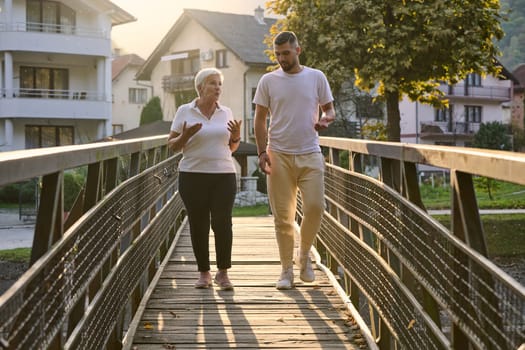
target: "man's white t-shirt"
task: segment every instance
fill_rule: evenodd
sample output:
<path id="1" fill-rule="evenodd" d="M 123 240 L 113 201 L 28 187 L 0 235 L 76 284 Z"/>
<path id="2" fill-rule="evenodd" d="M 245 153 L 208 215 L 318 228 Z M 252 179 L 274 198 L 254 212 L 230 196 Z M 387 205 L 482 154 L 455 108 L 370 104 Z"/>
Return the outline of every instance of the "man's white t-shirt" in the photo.
<path id="1" fill-rule="evenodd" d="M 206 118 L 199 110 L 195 104 L 196 100 L 190 103 L 182 105 L 178 108 L 171 126 L 171 131 L 181 134 L 183 130 L 184 121 L 187 128 L 197 123 L 202 123 L 202 128 L 190 138 L 182 150 L 183 156 L 179 164 L 179 171 L 188 172 L 211 173 L 235 173 L 236 171 L 232 157 L 232 153 L 229 146 L 230 134 L 227 128 L 227 124 L 229 120 L 233 120 L 233 115 L 231 109 L 225 106 L 218 104 L 217 108 L 210 119 Z"/>
<path id="2" fill-rule="evenodd" d="M 253 103 L 266 107 L 270 110 L 270 123 L 268 131 L 268 149 L 288 154 L 304 154 L 316 152 L 320 152 L 318 134 L 314 127 L 319 118 L 319 106 L 334 101 L 326 76 L 319 70 L 303 66 L 302 70 L 295 74 L 287 74 L 280 68 L 272 72 L 266 73 L 259 81 Z"/>

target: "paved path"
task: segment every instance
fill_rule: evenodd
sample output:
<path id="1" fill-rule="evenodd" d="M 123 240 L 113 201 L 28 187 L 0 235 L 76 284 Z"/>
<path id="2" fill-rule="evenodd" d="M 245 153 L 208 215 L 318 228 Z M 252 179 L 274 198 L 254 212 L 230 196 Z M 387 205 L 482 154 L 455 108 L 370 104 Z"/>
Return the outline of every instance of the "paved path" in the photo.
<path id="1" fill-rule="evenodd" d="M 34 233 L 34 223 L 25 222 L 19 219 L 18 211 L 14 210 L 0 210 L 0 250 L 9 249 L 28 247 L 31 247 Z"/>

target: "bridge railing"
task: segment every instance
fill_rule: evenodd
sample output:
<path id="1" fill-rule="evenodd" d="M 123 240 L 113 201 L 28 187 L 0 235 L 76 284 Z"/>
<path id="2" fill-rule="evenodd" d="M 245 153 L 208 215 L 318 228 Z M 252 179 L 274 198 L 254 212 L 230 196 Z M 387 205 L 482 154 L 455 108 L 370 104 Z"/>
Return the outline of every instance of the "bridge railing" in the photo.
<path id="1" fill-rule="evenodd" d="M 333 272 L 341 277 L 341 283 L 353 304 L 364 314 L 369 309 L 368 323 L 372 337 L 380 349 L 516 349 L 525 343 L 525 288 L 489 260 L 473 182 L 474 175 L 525 185 L 525 154 L 466 148 L 406 144 L 323 137 L 320 142 L 327 156 L 325 194 L 327 206 L 316 245 L 322 260 Z M 437 167 L 449 174 L 451 193 L 451 228 L 444 227 L 427 214 L 422 201 L 418 178 L 418 167 Z M 299 198 L 298 222 L 302 218 Z"/>
<path id="2" fill-rule="evenodd" d="M 165 136 L 140 139 L 96 143 L 87 145 L 59 147 L 0 153 L 0 186 L 38 177 L 41 183 L 40 197 L 34 235 L 30 268 L 13 286 L 0 297 L 0 348 L 13 349 L 87 349 L 120 348 L 128 326 L 157 270 L 159 263 L 165 256 L 182 222 L 183 212 L 182 202 L 176 192 L 178 156 L 169 157 Z M 88 168 L 85 184 L 69 214 L 64 212 L 64 172 L 79 168 Z"/>

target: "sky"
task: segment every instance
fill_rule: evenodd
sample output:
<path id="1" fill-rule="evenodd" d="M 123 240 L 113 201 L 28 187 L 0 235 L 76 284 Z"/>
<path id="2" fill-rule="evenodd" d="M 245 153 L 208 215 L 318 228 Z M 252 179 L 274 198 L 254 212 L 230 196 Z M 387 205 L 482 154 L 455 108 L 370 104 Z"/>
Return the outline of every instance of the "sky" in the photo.
<path id="1" fill-rule="evenodd" d="M 183 9 L 198 9 L 221 12 L 244 14 L 254 14 L 254 9 L 258 7 L 265 8 L 265 4 L 266 0 L 146 0 L 110 0 L 115 4 L 136 18 L 137 21 L 112 27 L 112 37 L 113 45 L 121 50 L 121 54 L 129 54 L 133 53 L 138 55 L 146 60 L 152 52 L 183 12 Z M 266 10 L 264 16 L 271 16 Z"/>

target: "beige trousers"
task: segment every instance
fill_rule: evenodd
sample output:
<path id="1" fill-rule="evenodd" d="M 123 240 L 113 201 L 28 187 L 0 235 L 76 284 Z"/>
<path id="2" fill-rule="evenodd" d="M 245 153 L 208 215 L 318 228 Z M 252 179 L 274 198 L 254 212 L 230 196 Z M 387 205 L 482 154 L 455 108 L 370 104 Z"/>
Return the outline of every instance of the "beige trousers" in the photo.
<path id="1" fill-rule="evenodd" d="M 276 238 L 279 248 L 280 259 L 283 269 L 293 265 L 293 255 L 295 226 L 294 226 L 296 210 L 297 192 L 299 191 L 302 201 L 303 218 L 300 228 L 300 248 L 302 252 L 309 252 L 316 235 L 319 230 L 324 209 L 324 160 L 321 153 L 313 153 L 301 155 L 292 155 L 270 151 L 269 155 L 271 163 L 271 173 L 267 179 L 269 201 L 274 219 Z"/>

